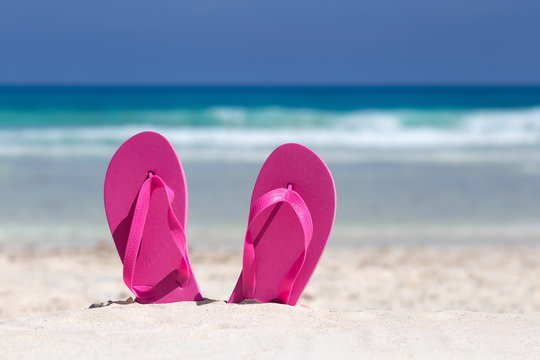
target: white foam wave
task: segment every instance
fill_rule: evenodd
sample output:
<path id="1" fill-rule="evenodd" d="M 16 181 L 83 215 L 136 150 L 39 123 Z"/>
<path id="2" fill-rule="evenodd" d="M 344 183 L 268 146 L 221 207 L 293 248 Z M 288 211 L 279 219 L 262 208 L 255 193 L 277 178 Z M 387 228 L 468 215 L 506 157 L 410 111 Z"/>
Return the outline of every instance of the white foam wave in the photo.
<path id="1" fill-rule="evenodd" d="M 436 119 L 414 123 L 421 116 L 427 115 L 419 111 L 362 111 L 343 113 L 333 113 L 302 109 L 292 110 L 279 109 L 251 110 L 240 108 L 215 108 L 212 116 L 220 118 L 221 125 L 203 126 L 179 126 L 147 124 L 108 126 L 25 128 L 0 129 L 0 156 L 109 156 L 119 144 L 137 132 L 151 130 L 164 134 L 177 148 L 182 149 L 184 155 L 207 158 L 222 157 L 232 153 L 243 153 L 245 157 L 251 154 L 266 153 L 268 149 L 287 142 L 297 142 L 320 149 L 331 149 L 344 151 L 383 149 L 397 150 L 484 147 L 535 146 L 540 143 L 540 108 L 504 110 L 475 110 L 452 115 L 459 118 L 441 125 Z M 280 116 L 285 117 L 294 117 L 295 121 L 288 125 L 282 121 L 275 127 L 276 120 Z M 260 114 L 259 126 L 253 126 L 253 118 Z M 275 124 L 271 128 L 263 124 Z"/>

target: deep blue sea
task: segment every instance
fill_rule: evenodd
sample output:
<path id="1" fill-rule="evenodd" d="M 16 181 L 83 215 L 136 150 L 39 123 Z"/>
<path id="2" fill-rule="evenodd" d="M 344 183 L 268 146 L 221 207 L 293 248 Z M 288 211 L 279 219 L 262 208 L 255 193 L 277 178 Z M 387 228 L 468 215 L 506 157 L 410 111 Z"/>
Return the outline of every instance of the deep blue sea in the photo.
<path id="1" fill-rule="evenodd" d="M 159 131 L 171 141 L 184 165 L 189 186 L 190 206 L 188 231 L 195 245 L 226 244 L 236 246 L 242 243 L 252 186 L 264 159 L 274 148 L 285 142 L 299 142 L 311 147 L 326 160 L 335 177 L 338 195 L 338 211 L 332 245 L 410 241 L 419 242 L 540 241 L 540 87 L 123 87 L 4 87 L 0 89 L 0 244 L 92 244 L 98 241 L 110 241 L 102 204 L 103 179 L 108 161 L 120 144 L 135 133 L 146 130 Z"/>

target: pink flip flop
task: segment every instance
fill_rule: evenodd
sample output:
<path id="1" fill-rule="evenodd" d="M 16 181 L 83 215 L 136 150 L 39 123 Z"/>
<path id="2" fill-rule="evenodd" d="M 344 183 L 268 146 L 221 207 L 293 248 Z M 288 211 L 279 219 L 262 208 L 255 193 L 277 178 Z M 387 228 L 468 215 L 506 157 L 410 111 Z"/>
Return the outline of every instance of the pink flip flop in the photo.
<path id="1" fill-rule="evenodd" d="M 321 158 L 308 148 L 298 144 L 285 144 L 273 151 L 264 164 L 259 174 L 253 191 L 247 230 L 244 244 L 243 269 L 229 302 L 237 303 L 249 298 L 263 302 L 277 302 L 290 305 L 295 305 L 313 273 L 327 242 L 333 226 L 336 207 L 336 195 L 334 183 L 331 173 Z"/>
<path id="2" fill-rule="evenodd" d="M 172 302 L 202 300 L 201 294 L 190 265 L 185 233 L 188 203 L 186 182 L 182 166 L 171 144 L 162 135 L 152 132 L 142 132 L 128 139 L 116 152 L 110 162 L 105 179 L 104 191 L 105 209 L 110 229 L 117 249 L 123 264 L 123 280 L 136 297 L 139 303 L 168 303 Z"/>

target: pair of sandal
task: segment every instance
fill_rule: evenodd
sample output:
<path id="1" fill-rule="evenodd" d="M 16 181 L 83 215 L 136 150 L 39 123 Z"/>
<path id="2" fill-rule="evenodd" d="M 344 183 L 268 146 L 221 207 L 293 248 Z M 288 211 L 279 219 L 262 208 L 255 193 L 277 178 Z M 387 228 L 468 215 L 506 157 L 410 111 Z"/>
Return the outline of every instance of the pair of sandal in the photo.
<path id="1" fill-rule="evenodd" d="M 105 180 L 104 193 L 106 215 L 115 244 L 123 264 L 123 279 L 139 303 L 166 303 L 184 301 L 195 301 L 203 299 L 190 264 L 185 230 L 188 210 L 187 184 L 181 163 L 171 144 L 162 135 L 152 132 L 143 132 L 132 137 L 120 147 L 110 161 Z M 285 144 L 274 150 L 262 167 L 253 190 L 249 217 L 244 246 L 242 270 L 229 302 L 237 303 L 246 299 L 295 305 L 313 273 L 328 240 L 334 221 L 336 205 L 336 194 L 333 178 L 325 163 L 311 150 L 299 144 Z"/>

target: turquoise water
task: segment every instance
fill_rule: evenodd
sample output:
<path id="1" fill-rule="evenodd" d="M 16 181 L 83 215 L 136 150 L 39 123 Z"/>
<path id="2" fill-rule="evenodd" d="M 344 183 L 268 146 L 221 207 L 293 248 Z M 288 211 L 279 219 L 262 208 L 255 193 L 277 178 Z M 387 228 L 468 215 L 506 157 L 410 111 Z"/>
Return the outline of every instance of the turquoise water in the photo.
<path id="1" fill-rule="evenodd" d="M 310 146 L 326 160 L 335 177 L 339 202 L 333 245 L 352 245 L 367 242 L 418 242 L 537 241 L 540 237 L 540 156 L 540 87 L 152 87 L 0 87 L 0 244 L 87 244 L 110 240 L 102 206 L 102 184 L 108 161 L 119 145 L 135 133 L 146 130 L 159 131 L 171 141 L 185 166 L 190 195 L 189 232 L 195 244 L 239 245 L 242 241 L 251 190 L 261 164 L 272 149 L 285 142 L 298 142 Z"/>
<path id="2" fill-rule="evenodd" d="M 131 134 L 147 129 L 159 131 L 168 136 L 174 144 L 183 147 L 188 156 L 201 159 L 246 157 L 246 151 L 267 150 L 285 142 L 302 142 L 338 158 L 356 151 L 376 149 L 401 149 L 485 147 L 537 147 L 540 137 L 540 87 L 290 87 L 133 87 L 0 87 L 0 155 L 15 156 L 106 155 Z"/>

